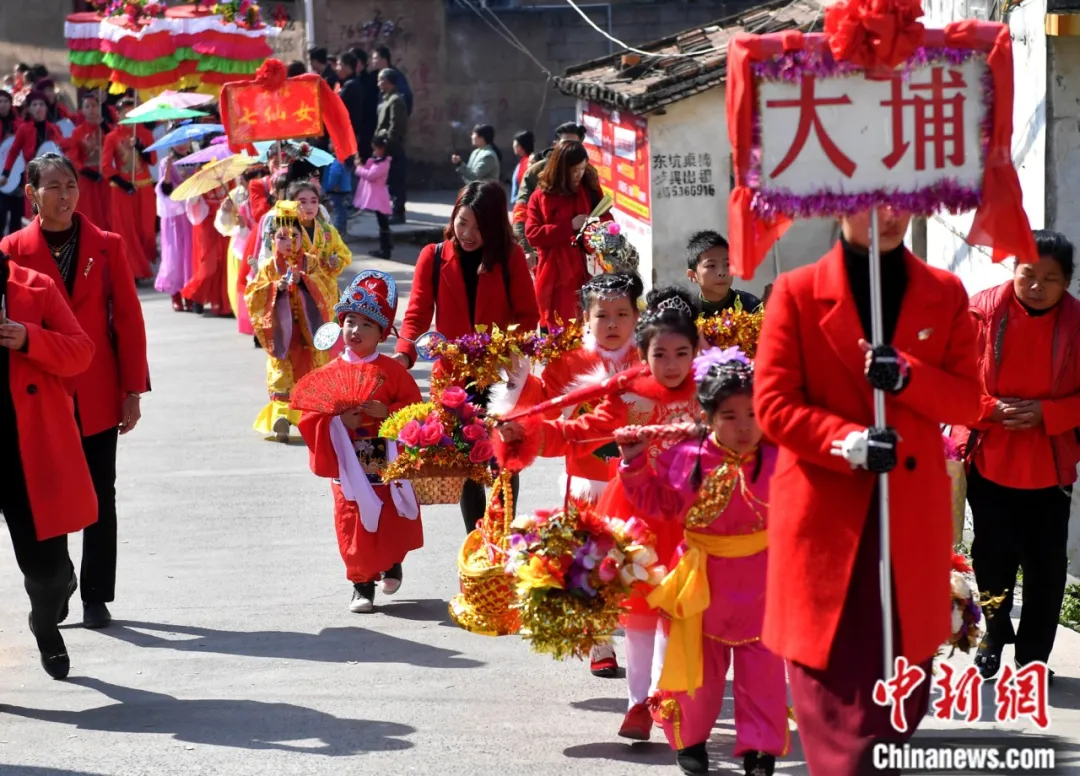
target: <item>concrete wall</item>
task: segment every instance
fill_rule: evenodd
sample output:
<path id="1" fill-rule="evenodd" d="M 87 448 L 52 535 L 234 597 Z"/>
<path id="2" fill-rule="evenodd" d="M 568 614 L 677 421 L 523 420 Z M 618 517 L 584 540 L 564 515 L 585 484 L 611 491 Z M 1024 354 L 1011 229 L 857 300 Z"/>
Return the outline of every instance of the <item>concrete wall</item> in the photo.
<path id="1" fill-rule="evenodd" d="M 12 72 L 15 65 L 22 61 L 28 64 L 44 64 L 58 82 L 63 83 L 67 78 L 67 53 L 63 33 L 64 20 L 75 8 L 73 0 L 35 0 L 31 2 L 15 2 L 11 0 L 3 0 L 0 4 L 0 74 L 5 75 Z"/>
<path id="2" fill-rule="evenodd" d="M 522 129 L 533 129 L 541 145 L 550 137 L 555 126 L 576 116 L 576 100 L 559 94 L 549 85 L 545 71 L 558 76 L 569 66 L 609 54 L 613 46 L 565 4 L 534 2 L 494 13 L 539 63 L 534 62 L 493 29 L 495 21 L 443 0 L 315 0 L 316 42 L 335 51 L 356 44 L 368 50 L 382 44 L 392 49 L 396 66 L 405 73 L 416 96 L 409 137 L 412 183 L 417 186 L 454 186 L 460 182 L 448 162 L 452 153 L 468 154 L 472 126 L 486 122 L 496 127 L 496 143 L 503 152 L 507 179 L 513 163 L 511 147 L 512 134 Z M 611 3 L 611 32 L 632 46 L 722 17 L 742 3 L 665 1 Z M 602 29 L 608 29 L 608 6 L 584 8 Z M 376 18 L 384 23 L 380 34 L 370 37 L 369 33 Z M 386 20 L 394 22 L 391 34 L 384 34 Z"/>
<path id="3" fill-rule="evenodd" d="M 1047 225 L 1047 108 L 1046 97 L 1047 75 L 1047 46 L 1043 29 L 1046 0 L 1029 0 L 1011 11 L 1008 21 L 1012 35 L 1014 61 L 1013 158 L 1022 185 L 1024 206 L 1033 229 Z M 927 223 L 927 259 L 931 264 L 948 269 L 957 274 L 971 293 L 1001 283 L 1010 276 L 1009 266 L 991 263 L 989 252 L 980 247 L 969 246 L 964 240 L 972 221 L 973 213 L 956 216 L 944 214 L 933 217 Z M 941 26 L 964 18 L 969 14 L 963 0 L 930 0 L 926 5 L 928 26 Z"/>
<path id="4" fill-rule="evenodd" d="M 1046 166 L 1046 218 L 1048 226 L 1065 234 L 1073 243 L 1080 243 L 1080 37 L 1046 37 L 1050 77 L 1046 92 L 1046 154 L 1053 163 Z M 1074 283 L 1074 291 L 1080 288 L 1080 277 Z"/>

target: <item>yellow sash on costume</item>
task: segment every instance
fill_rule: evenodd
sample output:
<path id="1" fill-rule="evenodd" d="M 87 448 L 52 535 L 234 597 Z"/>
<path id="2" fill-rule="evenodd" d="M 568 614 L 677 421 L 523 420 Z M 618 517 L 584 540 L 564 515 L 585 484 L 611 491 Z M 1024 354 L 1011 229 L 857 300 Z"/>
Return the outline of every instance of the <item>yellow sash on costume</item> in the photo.
<path id="1" fill-rule="evenodd" d="M 707 557 L 748 557 L 762 552 L 768 547 L 767 531 L 731 536 L 707 534 L 688 530 L 685 534 L 687 549 L 675 567 L 651 593 L 648 598 L 649 606 L 667 611 L 672 617 L 672 621 L 665 660 L 658 687 L 662 690 L 688 692 L 691 698 L 703 682 L 703 614 L 710 604 L 709 582 L 707 572 Z"/>

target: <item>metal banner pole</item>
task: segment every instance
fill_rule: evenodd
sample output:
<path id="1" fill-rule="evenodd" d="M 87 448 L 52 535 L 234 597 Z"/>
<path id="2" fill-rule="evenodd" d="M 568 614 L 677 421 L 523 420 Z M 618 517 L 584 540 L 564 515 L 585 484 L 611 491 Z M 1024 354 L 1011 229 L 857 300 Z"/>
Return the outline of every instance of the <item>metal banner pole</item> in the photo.
<path id="1" fill-rule="evenodd" d="M 884 665 L 883 679 L 887 680 L 892 676 L 894 657 L 890 533 L 889 478 L 887 473 L 881 473 L 878 484 L 880 537 L 879 580 L 881 599 Z M 871 209 L 870 232 L 870 287 L 871 333 L 874 347 L 885 344 L 882 314 L 882 288 L 878 212 L 875 206 Z M 879 428 L 886 428 L 885 403 L 885 391 L 874 389 L 874 425 Z"/>

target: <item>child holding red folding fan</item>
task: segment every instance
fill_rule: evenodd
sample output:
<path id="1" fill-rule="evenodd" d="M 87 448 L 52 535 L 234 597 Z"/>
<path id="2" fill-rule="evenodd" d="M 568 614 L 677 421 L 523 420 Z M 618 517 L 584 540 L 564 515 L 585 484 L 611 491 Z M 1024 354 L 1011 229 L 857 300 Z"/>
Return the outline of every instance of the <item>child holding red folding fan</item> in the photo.
<path id="1" fill-rule="evenodd" d="M 310 467 L 316 475 L 332 479 L 337 537 L 347 576 L 354 588 L 349 609 L 355 613 L 373 612 L 376 583 L 387 596 L 396 593 L 402 583 L 402 562 L 408 553 L 424 545 L 419 505 L 411 486 L 406 480 L 383 485 L 379 472 L 396 454 L 396 442 L 377 437 L 380 425 L 392 412 L 422 401 L 420 390 L 410 373 L 396 361 L 377 352 L 377 347 L 391 334 L 397 306 L 396 281 L 388 274 L 375 270 L 360 271 L 334 308 L 346 347 L 341 356 L 299 381 L 292 391 L 292 406 L 303 411 L 298 428 L 310 450 Z"/>

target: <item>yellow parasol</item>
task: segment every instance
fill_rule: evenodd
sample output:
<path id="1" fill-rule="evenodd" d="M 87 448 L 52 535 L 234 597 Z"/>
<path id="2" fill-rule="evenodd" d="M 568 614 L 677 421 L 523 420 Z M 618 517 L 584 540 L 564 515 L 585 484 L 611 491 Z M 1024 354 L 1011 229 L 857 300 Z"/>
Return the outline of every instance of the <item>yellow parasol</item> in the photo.
<path id="1" fill-rule="evenodd" d="M 171 193 L 170 198 L 175 201 L 182 201 L 200 196 L 226 184 L 230 181 L 238 177 L 249 167 L 257 163 L 256 159 L 242 154 L 238 154 L 206 164 L 182 183 Z"/>

